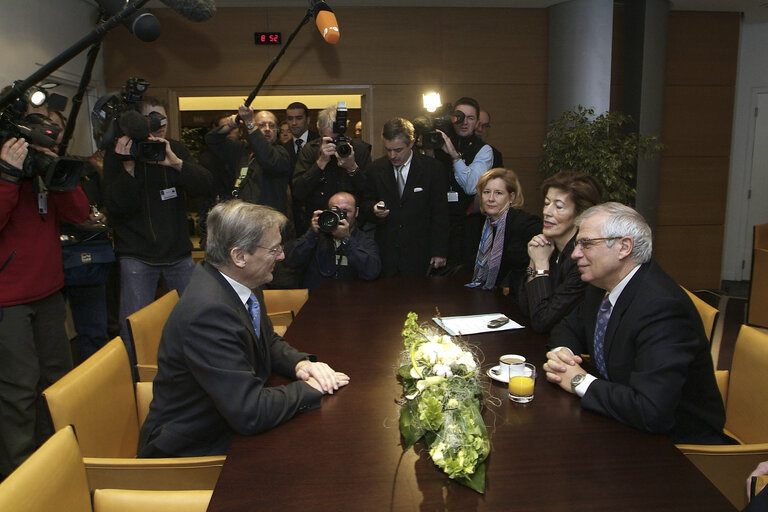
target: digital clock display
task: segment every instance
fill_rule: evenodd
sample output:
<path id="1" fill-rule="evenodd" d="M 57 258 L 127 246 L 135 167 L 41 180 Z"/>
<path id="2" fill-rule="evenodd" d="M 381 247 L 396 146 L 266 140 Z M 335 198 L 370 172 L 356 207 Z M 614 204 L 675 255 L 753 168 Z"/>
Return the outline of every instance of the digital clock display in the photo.
<path id="1" fill-rule="evenodd" d="M 254 35 L 255 45 L 279 45 L 282 41 L 280 32 L 255 32 Z"/>

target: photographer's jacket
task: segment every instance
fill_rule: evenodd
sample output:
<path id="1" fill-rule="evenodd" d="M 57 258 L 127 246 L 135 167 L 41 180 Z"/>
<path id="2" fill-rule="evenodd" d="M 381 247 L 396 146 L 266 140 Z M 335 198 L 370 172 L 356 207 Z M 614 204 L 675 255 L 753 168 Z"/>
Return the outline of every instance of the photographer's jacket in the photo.
<path id="1" fill-rule="evenodd" d="M 183 162 L 181 171 L 154 163 L 136 162 L 134 176 L 125 171 L 122 163 L 111 149 L 104 157 L 105 206 L 114 229 L 116 251 L 120 257 L 131 257 L 150 264 L 169 264 L 177 262 L 189 256 L 192 248 L 186 214 L 185 195 L 197 196 L 205 194 L 213 184 L 210 173 L 194 160 L 187 148 L 179 142 L 169 139 L 170 148 Z"/>
<path id="2" fill-rule="evenodd" d="M 45 298 L 61 289 L 64 284 L 59 222 L 63 221 L 78 224 L 87 220 L 90 211 L 88 200 L 79 186 L 75 190 L 51 192 L 47 194 L 46 204 L 47 213 L 39 213 L 38 197 L 32 180 L 24 180 L 17 184 L 0 178 L 0 268 L 5 267 L 0 273 L 0 306 L 10 306 L 24 304 Z"/>

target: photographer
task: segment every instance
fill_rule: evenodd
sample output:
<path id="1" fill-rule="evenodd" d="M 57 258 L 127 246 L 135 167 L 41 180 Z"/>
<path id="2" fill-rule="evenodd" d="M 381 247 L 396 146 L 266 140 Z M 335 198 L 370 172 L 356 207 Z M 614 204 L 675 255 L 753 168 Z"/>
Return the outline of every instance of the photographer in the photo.
<path id="1" fill-rule="evenodd" d="M 72 354 L 64 328 L 65 308 L 61 290 L 64 284 L 59 221 L 81 223 L 87 219 L 90 211 L 87 198 L 78 186 L 68 190 L 47 190 L 38 176 L 25 176 L 22 170 L 39 173 L 38 163 L 24 165 L 33 147 L 41 157 L 57 158 L 49 149 L 29 145 L 24 139 L 12 137 L 4 141 L 0 152 L 0 481 L 9 474 L 31 454 L 53 432 L 41 392 L 72 368 Z"/>
<path id="2" fill-rule="evenodd" d="M 117 139 L 114 149 L 107 149 L 104 160 L 105 205 L 114 229 L 115 247 L 120 262 L 121 282 L 120 311 L 121 335 L 128 346 L 132 345 L 126 323 L 126 317 L 155 300 L 158 283 L 161 277 L 169 290 L 177 289 L 180 295 L 189 281 L 194 264 L 191 255 L 192 246 L 187 220 L 185 194 L 196 196 L 205 195 L 212 185 L 210 173 L 195 161 L 186 147 L 178 141 L 166 139 L 166 108 L 158 99 L 145 97 L 139 105 L 140 112 L 150 124 L 161 119 L 160 127 L 151 132 L 147 140 L 165 143 L 164 159 L 157 161 L 144 161 L 131 155 L 132 146 L 141 142 L 124 135 Z M 124 116 L 136 113 L 126 112 Z"/>
<path id="3" fill-rule="evenodd" d="M 310 229 L 298 239 L 285 261 L 286 265 L 293 267 L 307 267 L 303 285 L 311 291 L 319 285 L 324 278 L 337 279 L 355 279 L 372 280 L 377 278 L 381 270 L 381 263 L 378 247 L 372 236 L 356 228 L 356 222 L 359 211 L 354 195 L 345 192 L 333 194 L 328 203 L 329 210 L 316 210 L 313 214 Z"/>
<path id="4" fill-rule="evenodd" d="M 346 110 L 341 110 L 345 116 L 340 116 L 337 124 L 337 106 L 329 106 L 318 114 L 317 126 L 321 137 L 313 140 L 303 147 L 298 156 L 292 182 L 293 199 L 299 206 L 299 212 L 294 220 L 297 233 L 306 231 L 309 227 L 313 211 L 325 208 L 328 200 L 334 194 L 341 191 L 349 192 L 359 198 L 366 187 L 364 172 L 370 163 L 371 146 L 358 140 L 352 140 L 342 137 L 346 129 Z"/>

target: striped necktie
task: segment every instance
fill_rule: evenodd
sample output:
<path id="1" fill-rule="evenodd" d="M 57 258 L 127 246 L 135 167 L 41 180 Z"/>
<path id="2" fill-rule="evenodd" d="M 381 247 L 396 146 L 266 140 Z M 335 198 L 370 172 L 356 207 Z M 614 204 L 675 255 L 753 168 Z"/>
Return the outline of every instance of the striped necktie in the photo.
<path id="1" fill-rule="evenodd" d="M 612 309 L 608 294 L 606 294 L 600 306 L 597 317 L 595 330 L 594 343 L 594 352 L 595 366 L 604 379 L 608 377 L 604 351 L 604 342 L 607 325 L 609 321 Z"/>

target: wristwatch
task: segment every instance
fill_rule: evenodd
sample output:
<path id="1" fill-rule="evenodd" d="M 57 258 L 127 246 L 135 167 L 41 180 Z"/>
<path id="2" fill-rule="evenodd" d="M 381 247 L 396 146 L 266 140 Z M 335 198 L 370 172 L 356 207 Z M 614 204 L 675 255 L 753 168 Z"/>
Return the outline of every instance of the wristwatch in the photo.
<path id="1" fill-rule="evenodd" d="M 584 380 L 586 376 L 586 374 L 576 374 L 571 380 L 571 389 L 575 394 L 577 386 L 581 384 Z"/>
<path id="2" fill-rule="evenodd" d="M 249 131 L 253 130 L 256 126 L 256 123 L 254 122 L 250 122 L 246 124 L 246 127 L 248 131 Z"/>
<path id="3" fill-rule="evenodd" d="M 540 270 L 536 270 L 531 267 L 526 268 L 526 273 L 528 277 L 536 277 L 548 275 L 550 273 L 548 269 L 546 270 L 542 269 Z"/>

